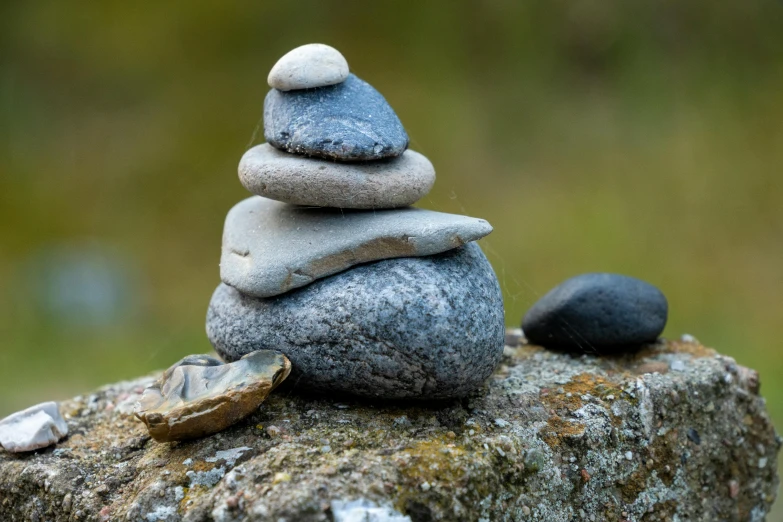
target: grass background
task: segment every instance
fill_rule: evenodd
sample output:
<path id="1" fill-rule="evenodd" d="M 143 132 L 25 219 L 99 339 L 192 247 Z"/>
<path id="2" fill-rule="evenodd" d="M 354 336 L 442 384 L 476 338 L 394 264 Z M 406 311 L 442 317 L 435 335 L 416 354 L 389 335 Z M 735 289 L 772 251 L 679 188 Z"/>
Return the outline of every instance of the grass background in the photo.
<path id="1" fill-rule="evenodd" d="M 217 282 L 222 222 L 229 207 L 247 195 L 236 179 L 236 165 L 244 150 L 264 139 L 259 127 L 267 73 L 279 56 L 301 43 L 326 42 L 343 51 L 353 71 L 383 92 L 409 131 L 412 148 L 429 156 L 439 179 L 421 207 L 484 217 L 496 228 L 482 243 L 504 287 L 508 324 L 515 325 L 535 299 L 566 277 L 589 271 L 614 271 L 636 276 L 658 285 L 670 299 L 667 337 L 687 333 L 761 371 L 762 391 L 777 425 L 783 424 L 781 287 L 783 282 L 783 3 L 685 0 L 420 1 L 204 2 L 200 1 L 70 2 L 32 0 L 0 3 L 0 404 L 0 416 L 42 400 L 63 398 L 162 367 L 182 356 L 211 349 L 203 333 L 206 306 Z M 769 520 L 783 521 L 780 508 Z"/>

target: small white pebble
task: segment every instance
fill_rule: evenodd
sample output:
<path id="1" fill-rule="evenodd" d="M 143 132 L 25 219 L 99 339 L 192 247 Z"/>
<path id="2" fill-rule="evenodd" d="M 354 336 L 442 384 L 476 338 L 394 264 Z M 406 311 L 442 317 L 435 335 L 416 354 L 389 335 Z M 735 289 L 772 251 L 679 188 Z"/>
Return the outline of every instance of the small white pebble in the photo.
<path id="1" fill-rule="evenodd" d="M 496 450 L 501 457 L 505 457 L 506 455 L 504 451 L 499 447 L 496 447 Z"/>
<path id="2" fill-rule="evenodd" d="M 471 437 L 472 436 L 476 433 L 475 432 L 472 428 L 471 431 L 470 429 L 468 433 Z"/>
<path id="3" fill-rule="evenodd" d="M 763 457 L 758 460 L 758 467 L 761 469 L 765 468 L 768 462 L 768 459 L 765 457 Z"/>
<path id="4" fill-rule="evenodd" d="M 683 372 L 687 369 L 687 366 L 685 362 L 679 359 L 674 359 L 670 364 L 670 368 L 672 371 Z"/>
<path id="5" fill-rule="evenodd" d="M 615 396 L 611 394 L 606 397 L 607 400 L 612 401 L 615 399 Z"/>
<path id="6" fill-rule="evenodd" d="M 193 462 L 193 459 L 191 458 L 187 458 L 181 463 L 185 466 L 191 466 Z"/>
<path id="7" fill-rule="evenodd" d="M 680 339 L 682 342 L 691 343 L 698 343 L 698 340 L 693 336 L 689 334 L 685 333 L 681 335 Z"/>
<path id="8" fill-rule="evenodd" d="M 327 453 L 331 452 L 331 446 L 329 445 L 325 445 L 320 448 L 321 453 Z"/>
<path id="9" fill-rule="evenodd" d="M 625 453 L 625 458 L 630 461 L 631 460 L 633 460 L 633 453 L 630 451 L 629 451 Z"/>
<path id="10" fill-rule="evenodd" d="M 431 489 L 431 485 L 427 482 L 425 482 L 420 486 L 422 491 L 428 491 Z"/>
<path id="11" fill-rule="evenodd" d="M 494 421 L 495 425 L 501 428 L 505 428 L 505 427 L 509 426 L 509 422 L 501 418 L 495 418 Z"/>

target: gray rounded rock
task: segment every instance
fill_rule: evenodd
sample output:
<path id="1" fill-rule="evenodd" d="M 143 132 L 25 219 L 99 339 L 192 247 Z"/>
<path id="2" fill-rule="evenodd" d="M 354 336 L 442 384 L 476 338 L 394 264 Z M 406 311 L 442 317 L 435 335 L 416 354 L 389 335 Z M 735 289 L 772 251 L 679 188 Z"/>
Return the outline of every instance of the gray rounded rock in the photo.
<path id="1" fill-rule="evenodd" d="M 341 161 L 367 161 L 400 156 L 408 146 L 408 137 L 398 117 L 382 95 L 370 85 L 351 73 L 344 82 L 335 85 L 313 89 L 284 92 L 273 88 L 267 95 L 264 106 L 264 134 L 267 142 L 281 150 L 292 153 Z"/>
<path id="2" fill-rule="evenodd" d="M 261 349 L 280 350 L 292 363 L 291 382 L 302 388 L 392 399 L 401 398 L 440 399 L 464 396 L 482 385 L 500 361 L 504 342 L 504 316 L 501 290 L 491 266 L 477 244 L 470 244 L 435 256 L 386 260 L 362 265 L 274 298 L 257 298 L 246 296 L 222 283 L 212 297 L 207 316 L 207 334 L 216 351 L 226 360 L 233 361 L 250 352 Z"/>
<path id="3" fill-rule="evenodd" d="M 411 205 L 427 194 L 435 183 L 435 171 L 430 161 L 423 155 L 410 150 L 405 151 L 400 157 L 375 162 L 342 163 L 294 155 L 280 151 L 268 144 L 262 144 L 248 150 L 241 159 L 239 166 L 239 178 L 243 186 L 252 193 L 279 201 L 299 205 L 356 209 L 374 209 L 397 208 Z"/>
<path id="4" fill-rule="evenodd" d="M 655 341 L 662 332 L 666 324 L 668 311 L 667 300 L 661 291 L 654 286 L 639 279 L 617 274 L 601 273 L 590 273 L 580 275 L 567 280 L 550 291 L 527 312 L 522 323 L 522 329 L 529 342 L 552 348 L 586 352 L 599 351 L 614 351 Z"/>
<path id="5" fill-rule="evenodd" d="M 284 91 L 314 88 L 336 84 L 342 82 L 348 77 L 349 71 L 348 63 L 340 52 L 330 46 L 322 44 L 308 44 L 296 48 L 281 57 L 271 70 L 268 77 L 268 82 L 271 87 Z"/>

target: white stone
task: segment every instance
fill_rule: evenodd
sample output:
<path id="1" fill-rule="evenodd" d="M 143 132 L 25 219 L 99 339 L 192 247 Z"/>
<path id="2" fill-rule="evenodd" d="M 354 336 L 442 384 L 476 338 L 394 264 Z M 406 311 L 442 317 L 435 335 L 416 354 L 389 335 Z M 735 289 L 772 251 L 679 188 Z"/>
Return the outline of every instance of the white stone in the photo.
<path id="1" fill-rule="evenodd" d="M 435 171 L 430 161 L 423 155 L 409 149 L 400 156 L 392 159 L 368 162 L 342 163 L 285 153 L 265 143 L 249 149 L 241 159 L 238 170 L 240 181 L 244 187 L 254 194 L 276 200 L 299 205 L 359 209 L 378 209 L 403 207 L 411 205 L 426 195 L 431 189 L 435 181 Z"/>
<path id="2" fill-rule="evenodd" d="M 373 502 L 366 499 L 358 499 L 351 501 L 343 501 L 335 500 L 331 502 L 331 508 L 335 522 L 411 522 L 411 518 L 400 513 L 390 506 L 379 506 Z"/>
<path id="3" fill-rule="evenodd" d="M 6 450 L 12 452 L 23 452 L 37 450 L 55 444 L 68 434 L 68 425 L 63 419 L 55 402 L 45 402 L 13 414 L 0 421 L 0 444 Z"/>
<path id="4" fill-rule="evenodd" d="M 293 49 L 278 60 L 269 73 L 268 80 L 270 87 L 283 91 L 314 88 L 337 84 L 345 81 L 349 74 L 348 63 L 339 51 L 327 45 L 321 44 L 308 44 Z"/>
<path id="5" fill-rule="evenodd" d="M 671 361 L 670 365 L 670 369 L 673 371 L 679 372 L 683 372 L 687 370 L 687 366 L 685 362 L 683 360 L 679 359 L 675 359 Z"/>

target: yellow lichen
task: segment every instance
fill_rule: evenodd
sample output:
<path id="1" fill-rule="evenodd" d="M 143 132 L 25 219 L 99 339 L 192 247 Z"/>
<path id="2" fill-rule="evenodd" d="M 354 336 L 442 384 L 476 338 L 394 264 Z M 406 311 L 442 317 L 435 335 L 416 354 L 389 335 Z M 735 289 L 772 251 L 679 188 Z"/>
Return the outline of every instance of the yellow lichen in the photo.
<path id="1" fill-rule="evenodd" d="M 559 446 L 564 438 L 578 437 L 584 434 L 585 426 L 578 423 L 569 421 L 557 416 L 551 416 L 547 421 L 547 425 L 540 430 L 540 434 L 544 442 L 552 448 Z"/>

